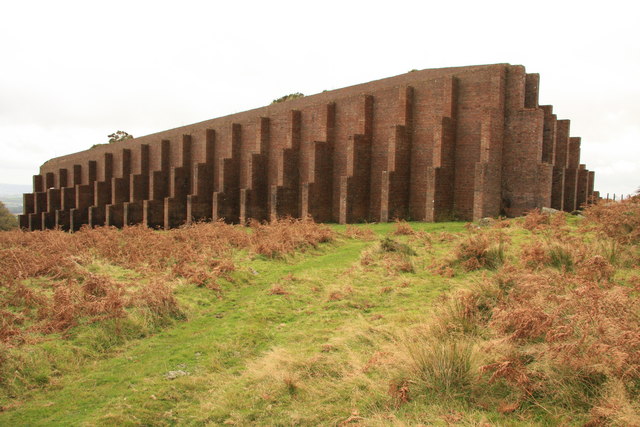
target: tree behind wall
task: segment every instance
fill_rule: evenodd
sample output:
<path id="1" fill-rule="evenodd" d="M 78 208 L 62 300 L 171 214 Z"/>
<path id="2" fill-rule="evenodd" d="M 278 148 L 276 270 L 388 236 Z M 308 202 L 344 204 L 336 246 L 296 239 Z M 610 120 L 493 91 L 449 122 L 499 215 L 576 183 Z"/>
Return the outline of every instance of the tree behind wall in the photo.
<path id="1" fill-rule="evenodd" d="M 18 226 L 17 218 L 11 213 L 9 211 L 1 201 L 0 204 L 0 231 L 5 231 L 17 228 Z"/>
<path id="2" fill-rule="evenodd" d="M 133 138 L 133 136 L 124 131 L 119 130 L 109 135 L 108 134 L 109 142 L 110 143 L 115 143 L 125 141 Z"/>

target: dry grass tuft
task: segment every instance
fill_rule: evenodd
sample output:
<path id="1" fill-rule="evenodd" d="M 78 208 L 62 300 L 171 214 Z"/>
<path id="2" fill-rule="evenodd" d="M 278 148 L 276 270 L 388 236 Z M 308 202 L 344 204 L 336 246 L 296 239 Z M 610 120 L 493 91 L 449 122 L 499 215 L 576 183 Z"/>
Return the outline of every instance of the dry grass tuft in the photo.
<path id="1" fill-rule="evenodd" d="M 367 241 L 371 241 L 377 239 L 375 232 L 370 228 L 358 226 L 351 225 L 347 224 L 344 234 L 349 238 Z"/>
<path id="2" fill-rule="evenodd" d="M 345 295 L 343 292 L 339 291 L 333 291 L 329 293 L 328 297 L 328 301 L 339 301 L 343 299 L 344 299 Z"/>
<path id="3" fill-rule="evenodd" d="M 447 395 L 464 395 L 470 390 L 473 376 L 471 371 L 474 346 L 472 342 L 466 339 L 451 336 L 446 339 L 440 337 L 436 338 L 426 335 L 418 335 L 407 343 L 407 348 L 413 364 L 413 368 L 419 378 L 427 388 L 431 389 L 435 392 Z"/>
<path id="4" fill-rule="evenodd" d="M 413 235 L 416 233 L 413 229 L 406 221 L 397 219 L 396 218 L 395 225 L 393 232 L 394 235 Z"/>
<path id="5" fill-rule="evenodd" d="M 411 400 L 410 395 L 410 380 L 404 378 L 396 380 L 392 380 L 389 382 L 388 395 L 392 398 L 394 407 L 397 409 L 404 404 L 409 402 Z"/>
<path id="6" fill-rule="evenodd" d="M 436 263 L 432 264 L 429 268 L 431 272 L 440 276 L 447 278 L 451 278 L 455 276 L 455 270 L 451 267 L 449 263 L 439 262 L 441 263 Z"/>
<path id="7" fill-rule="evenodd" d="M 275 284 L 266 292 L 270 295 L 288 295 L 291 293 L 285 289 L 281 284 Z"/>
<path id="8" fill-rule="evenodd" d="M 252 226 L 253 230 L 251 237 L 251 250 L 258 254 L 271 258 L 280 258 L 295 251 L 304 251 L 310 248 L 315 248 L 321 243 L 332 241 L 335 237 L 333 231 L 324 225 L 318 224 L 309 219 L 300 220 L 290 218 L 286 218 L 263 224 L 255 224 Z"/>
<path id="9" fill-rule="evenodd" d="M 483 268 L 495 270 L 505 262 L 505 251 L 506 237 L 501 233 L 494 235 L 490 235 L 483 233 L 470 236 L 458 244 L 455 251 L 456 261 L 462 266 L 465 271 L 471 271 Z"/>
<path id="10" fill-rule="evenodd" d="M 549 227 L 550 221 L 550 215 L 543 213 L 538 209 L 534 209 L 528 212 L 527 212 L 524 218 L 523 228 L 532 231 L 536 230 L 545 229 Z"/>

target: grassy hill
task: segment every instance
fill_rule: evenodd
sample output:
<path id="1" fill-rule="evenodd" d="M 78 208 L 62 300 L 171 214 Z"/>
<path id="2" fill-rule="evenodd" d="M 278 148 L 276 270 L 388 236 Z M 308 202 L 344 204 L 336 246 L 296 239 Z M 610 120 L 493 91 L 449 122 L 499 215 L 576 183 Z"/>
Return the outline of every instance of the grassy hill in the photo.
<path id="1" fill-rule="evenodd" d="M 477 425 L 634 424 L 639 422 L 640 368 L 640 252 L 640 203 L 634 201 L 590 208 L 585 219 L 534 212 L 522 219 L 476 223 L 406 223 L 341 226 L 287 220 L 247 228 L 205 223 L 167 232 L 140 228 L 83 230 L 72 235 L 54 231 L 0 233 L 0 425 Z"/>

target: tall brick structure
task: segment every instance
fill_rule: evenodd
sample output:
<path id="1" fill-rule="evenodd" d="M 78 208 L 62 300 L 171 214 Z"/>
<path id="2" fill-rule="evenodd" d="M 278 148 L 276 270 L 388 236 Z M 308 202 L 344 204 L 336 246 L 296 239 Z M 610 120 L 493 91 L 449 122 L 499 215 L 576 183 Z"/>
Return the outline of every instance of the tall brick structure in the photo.
<path id="1" fill-rule="evenodd" d="M 593 194 L 594 174 L 580 164 L 580 138 L 570 137 L 568 120 L 557 120 L 551 106 L 538 106 L 538 74 L 527 74 L 523 66 L 491 65 L 424 70 L 293 100 L 121 142 L 96 147 L 86 151 L 49 160 L 34 178 L 34 193 L 24 195 L 24 215 L 19 216 L 21 227 L 32 230 L 57 227 L 76 231 L 82 224 L 123 226 L 142 223 L 152 227 L 174 227 L 192 221 L 221 219 L 243 223 L 250 219 L 264 220 L 282 216 L 304 217 L 308 215 L 321 222 L 387 221 L 396 218 L 429 221 L 452 218 L 469 220 L 498 215 L 517 216 L 533 208 L 547 206 L 568 211 L 576 209 Z"/>

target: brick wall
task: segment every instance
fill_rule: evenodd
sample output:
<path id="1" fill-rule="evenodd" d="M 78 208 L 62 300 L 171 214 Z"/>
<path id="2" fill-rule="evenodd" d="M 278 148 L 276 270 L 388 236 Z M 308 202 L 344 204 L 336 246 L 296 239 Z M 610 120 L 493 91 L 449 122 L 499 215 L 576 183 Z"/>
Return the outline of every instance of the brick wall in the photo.
<path id="1" fill-rule="evenodd" d="M 527 74 L 523 66 L 493 65 L 424 70 L 294 100 L 100 147 L 47 161 L 34 178 L 34 192 L 24 196 L 24 214 L 20 219 L 22 227 L 32 230 L 57 227 L 76 231 L 82 224 L 123 226 L 141 223 L 151 227 L 170 228 L 194 221 L 223 219 L 232 223 L 286 216 L 301 217 L 309 215 L 318 221 L 334 222 L 388 221 L 396 218 L 431 221 L 455 218 L 468 220 L 497 215 L 517 216 L 533 208 L 547 206 L 571 211 L 592 197 L 594 174 L 579 164 L 579 138 L 569 137 L 569 120 L 557 120 L 551 106 L 538 106 L 539 75 Z"/>

